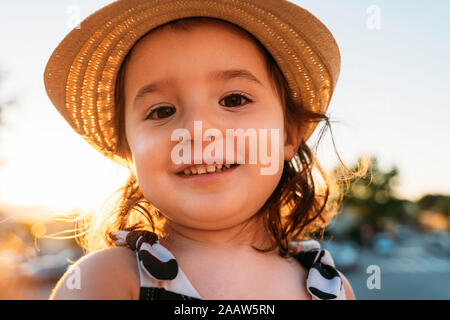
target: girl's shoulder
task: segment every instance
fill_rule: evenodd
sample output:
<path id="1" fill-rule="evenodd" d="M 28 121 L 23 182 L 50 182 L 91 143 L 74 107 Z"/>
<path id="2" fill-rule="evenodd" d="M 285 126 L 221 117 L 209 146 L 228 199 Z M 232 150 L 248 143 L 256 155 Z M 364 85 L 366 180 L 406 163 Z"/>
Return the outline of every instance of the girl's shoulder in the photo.
<path id="1" fill-rule="evenodd" d="M 58 282 L 50 295 L 50 299 L 60 300 L 64 300 L 68 299 L 72 300 L 107 299 L 138 299 L 139 293 L 139 277 L 136 256 L 132 251 L 124 247 L 111 247 L 104 249 L 92 252 L 82 257 L 72 265 L 68 269 Z"/>

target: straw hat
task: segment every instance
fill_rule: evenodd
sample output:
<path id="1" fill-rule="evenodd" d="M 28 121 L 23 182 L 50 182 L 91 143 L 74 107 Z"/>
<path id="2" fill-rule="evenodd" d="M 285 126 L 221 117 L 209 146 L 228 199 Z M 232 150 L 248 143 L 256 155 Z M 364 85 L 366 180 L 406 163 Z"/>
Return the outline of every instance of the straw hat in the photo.
<path id="1" fill-rule="evenodd" d="M 97 11 L 81 22 L 81 28 L 72 30 L 62 41 L 54 51 L 47 64 L 44 75 L 44 80 L 47 93 L 53 104 L 73 129 L 97 150 L 121 165 L 125 165 L 125 161 L 116 154 L 117 135 L 112 124 L 115 109 L 114 102 L 115 83 L 118 71 L 126 55 L 136 42 L 149 31 L 163 24 L 177 19 L 196 16 L 218 18 L 237 25 L 250 33 L 262 43 L 277 62 L 289 85 L 289 94 L 293 100 L 312 110 L 325 113 L 330 102 L 340 71 L 340 52 L 335 40 L 329 30 L 316 18 L 306 10 L 286 0 L 118 0 Z M 310 137 L 317 124 L 311 122 L 305 133 L 305 141 Z"/>

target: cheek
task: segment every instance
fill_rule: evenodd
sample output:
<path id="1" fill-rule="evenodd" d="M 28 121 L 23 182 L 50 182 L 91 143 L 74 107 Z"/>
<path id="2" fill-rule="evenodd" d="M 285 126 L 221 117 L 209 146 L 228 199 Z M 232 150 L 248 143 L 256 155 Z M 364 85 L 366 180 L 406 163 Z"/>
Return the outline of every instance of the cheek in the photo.
<path id="1" fill-rule="evenodd" d="M 156 134 L 151 135 L 142 133 L 135 133 L 131 139 L 130 146 L 136 171 L 137 178 L 144 194 L 148 187 L 149 183 L 155 180 L 159 174 L 169 169 L 167 165 L 168 161 L 166 158 L 168 145 L 167 138 Z"/>
<path id="2" fill-rule="evenodd" d="M 266 175 L 278 175 L 280 171 L 282 171 L 284 163 L 284 121 L 283 114 L 280 112 L 274 112 L 268 113 L 263 117 L 259 118 L 257 134 L 258 138 L 258 145 L 257 152 L 258 164 L 261 168 L 261 174 Z"/>
<path id="3" fill-rule="evenodd" d="M 248 197 L 248 201 L 252 201 L 262 206 L 263 204 L 270 196 L 276 188 L 281 178 L 283 170 L 283 163 L 280 163 L 277 158 L 272 164 L 266 165 L 259 165 L 255 166 L 253 165 L 247 166 L 248 174 L 247 178 L 248 184 L 248 191 L 245 196 Z"/>
<path id="4" fill-rule="evenodd" d="M 159 153 L 155 151 L 162 145 L 158 143 L 158 140 L 153 137 L 151 138 L 147 138 L 143 135 L 136 138 L 132 144 L 132 150 L 133 156 L 137 165 L 148 164 L 154 161 L 145 161 L 151 159 Z"/>
<path id="5" fill-rule="evenodd" d="M 270 196 L 276 188 L 281 178 L 284 167 L 284 120 L 283 115 L 280 110 L 280 113 L 267 113 L 254 118 L 254 127 L 257 133 L 257 148 L 247 148 L 247 160 L 251 157 L 257 159 L 257 163 L 246 166 L 248 189 L 246 196 L 249 202 L 253 202 L 261 206 Z M 253 154 L 255 152 L 258 154 Z"/>

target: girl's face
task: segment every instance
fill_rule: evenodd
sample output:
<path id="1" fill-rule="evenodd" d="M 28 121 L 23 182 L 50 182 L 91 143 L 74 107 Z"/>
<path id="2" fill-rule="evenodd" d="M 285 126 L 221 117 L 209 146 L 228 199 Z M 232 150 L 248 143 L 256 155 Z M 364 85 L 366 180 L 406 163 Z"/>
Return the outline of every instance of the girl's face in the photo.
<path id="1" fill-rule="evenodd" d="M 145 198 L 162 212 L 170 222 L 190 228 L 206 230 L 217 230 L 231 227 L 241 224 L 258 212 L 275 189 L 281 177 L 284 160 L 288 160 L 293 156 L 291 145 L 284 145 L 286 140 L 282 105 L 270 80 L 263 54 L 255 43 L 231 30 L 229 24 L 204 24 L 189 31 L 175 31 L 165 28 L 150 33 L 136 45 L 127 64 L 124 89 L 125 95 L 125 128 L 139 185 Z M 194 120 L 202 122 L 202 133 L 211 128 L 219 130 L 223 137 L 223 155 L 226 156 L 226 129 L 253 129 L 258 133 L 260 129 L 267 129 L 267 143 L 268 155 L 276 150 L 271 149 L 271 129 L 279 129 L 279 136 L 274 142 L 279 156 L 274 160 L 278 169 L 274 174 L 262 175 L 260 170 L 270 165 L 260 163 L 259 146 L 256 156 L 257 164 L 249 164 L 249 138 L 245 142 L 245 162 L 214 181 L 196 181 L 182 177 L 178 172 L 180 167 L 171 160 L 172 149 L 180 142 L 170 140 L 175 129 L 186 128 L 194 139 Z M 244 69 L 258 80 L 253 81 L 246 77 L 210 77 L 213 72 Z M 194 140 L 185 142 L 192 148 L 190 164 L 194 164 Z M 140 96 L 141 89 L 155 82 L 159 84 Z M 202 141 L 202 153 L 211 141 Z M 234 138 L 235 152 L 238 139 Z"/>

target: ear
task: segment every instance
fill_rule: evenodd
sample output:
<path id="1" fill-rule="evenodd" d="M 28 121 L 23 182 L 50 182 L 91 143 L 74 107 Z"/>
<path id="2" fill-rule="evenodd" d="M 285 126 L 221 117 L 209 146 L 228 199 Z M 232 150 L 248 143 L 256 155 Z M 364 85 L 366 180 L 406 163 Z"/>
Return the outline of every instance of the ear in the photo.
<path id="1" fill-rule="evenodd" d="M 303 126 L 297 123 L 291 123 L 287 122 L 285 127 L 284 134 L 284 157 L 285 161 L 290 161 L 296 154 L 301 142 L 303 135 Z"/>

